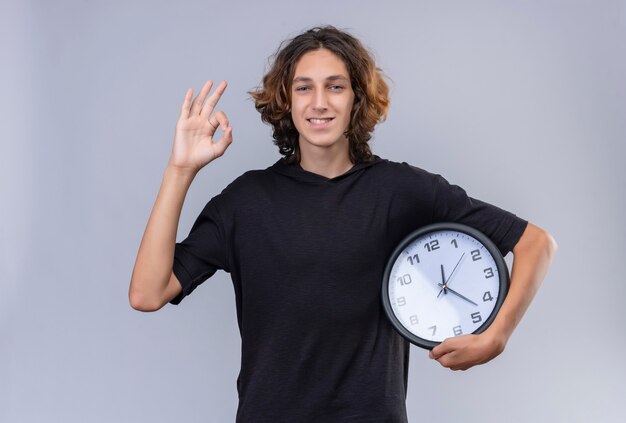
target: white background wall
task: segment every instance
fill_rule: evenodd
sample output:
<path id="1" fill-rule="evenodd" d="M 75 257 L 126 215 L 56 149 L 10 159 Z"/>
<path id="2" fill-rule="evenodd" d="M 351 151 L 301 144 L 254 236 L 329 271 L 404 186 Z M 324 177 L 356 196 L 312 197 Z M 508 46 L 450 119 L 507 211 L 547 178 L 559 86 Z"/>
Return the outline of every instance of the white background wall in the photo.
<path id="1" fill-rule="evenodd" d="M 377 129 L 372 150 L 381 157 L 410 163 L 441 174 L 476 197 L 501 206 L 551 231 L 561 248 L 543 287 L 500 358 L 466 372 L 452 372 L 427 359 L 426 351 L 413 347 L 407 404 L 411 421 L 516 422 L 618 422 L 626 412 L 625 317 L 626 283 L 623 276 L 626 247 L 625 201 L 626 9 L 625 1 L 414 1 L 410 2 L 328 1 L 306 2 L 284 1 L 33 1 L 1 0 L 0 11 L 0 422 L 233 422 L 237 405 L 236 384 L 240 355 L 232 285 L 228 275 L 220 271 L 177 307 L 169 305 L 154 314 L 131 310 L 126 295 L 137 249 L 158 189 L 172 143 L 175 122 L 186 88 L 198 90 L 206 79 L 227 79 L 230 85 L 219 106 L 229 115 L 236 139 L 226 155 L 202 170 L 187 196 L 178 234 L 182 240 L 205 202 L 245 170 L 270 166 L 280 156 L 245 91 L 259 84 L 269 57 L 283 40 L 317 24 L 331 24 L 350 31 L 368 45 L 393 83 L 389 120 Z"/>

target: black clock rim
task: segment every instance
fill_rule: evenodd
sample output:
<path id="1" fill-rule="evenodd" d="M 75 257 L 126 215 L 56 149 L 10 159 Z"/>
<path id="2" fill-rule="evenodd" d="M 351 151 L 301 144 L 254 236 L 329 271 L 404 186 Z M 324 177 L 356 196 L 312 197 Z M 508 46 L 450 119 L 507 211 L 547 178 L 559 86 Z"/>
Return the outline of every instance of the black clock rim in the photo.
<path id="1" fill-rule="evenodd" d="M 389 277 L 396 259 L 409 244 L 415 239 L 429 233 L 450 230 L 461 232 L 473 237 L 484 245 L 494 259 L 499 275 L 499 285 L 500 291 L 494 307 L 488 318 L 471 334 L 479 334 L 483 332 L 492 324 L 508 293 L 509 283 L 509 272 L 508 267 L 499 249 L 491 239 L 481 232 L 467 225 L 451 222 L 441 222 L 424 226 L 415 230 L 406 236 L 397 246 L 389 258 L 383 276 L 381 295 L 384 311 L 395 330 L 411 343 L 422 348 L 431 350 L 442 342 L 431 341 L 417 336 L 404 327 L 394 314 L 388 294 Z"/>

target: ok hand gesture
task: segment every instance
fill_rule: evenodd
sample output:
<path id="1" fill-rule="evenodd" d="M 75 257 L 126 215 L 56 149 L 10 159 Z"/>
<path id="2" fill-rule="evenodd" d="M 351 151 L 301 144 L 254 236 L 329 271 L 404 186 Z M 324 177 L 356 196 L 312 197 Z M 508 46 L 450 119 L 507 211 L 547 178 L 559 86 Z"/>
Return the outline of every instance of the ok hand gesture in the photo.
<path id="1" fill-rule="evenodd" d="M 222 156 L 227 147 L 232 143 L 232 129 L 226 116 L 222 111 L 212 114 L 217 103 L 225 90 L 227 85 L 226 81 L 222 81 L 211 95 L 207 98 L 213 84 L 210 79 L 205 84 L 196 98 L 192 101 L 193 89 L 188 89 L 183 102 L 180 116 L 176 125 L 174 144 L 169 161 L 169 165 L 186 171 L 197 172 L 204 166 L 218 157 Z M 213 137 L 218 127 L 222 127 L 223 135 L 219 140 L 213 141 Z"/>

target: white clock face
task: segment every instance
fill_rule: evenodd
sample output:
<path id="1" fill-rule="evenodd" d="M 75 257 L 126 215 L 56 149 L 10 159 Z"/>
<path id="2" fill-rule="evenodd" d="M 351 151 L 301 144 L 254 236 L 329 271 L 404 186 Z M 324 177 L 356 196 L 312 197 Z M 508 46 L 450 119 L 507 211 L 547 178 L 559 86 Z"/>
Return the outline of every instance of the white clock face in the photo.
<path id="1" fill-rule="evenodd" d="M 388 296 L 393 313 L 402 326 L 414 335 L 427 341 L 440 342 L 449 337 L 472 333 L 484 324 L 494 311 L 500 294 L 500 275 L 494 258 L 483 244 L 473 237 L 465 233 L 452 230 L 443 230 L 429 233 L 414 240 L 404 248 L 396 258 L 388 278 Z"/>

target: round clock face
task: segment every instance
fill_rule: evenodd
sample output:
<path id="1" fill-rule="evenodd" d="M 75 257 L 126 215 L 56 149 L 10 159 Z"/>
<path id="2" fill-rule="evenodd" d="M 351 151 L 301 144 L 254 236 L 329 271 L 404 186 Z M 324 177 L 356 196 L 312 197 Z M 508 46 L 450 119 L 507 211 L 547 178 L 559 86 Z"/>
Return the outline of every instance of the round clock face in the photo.
<path id="1" fill-rule="evenodd" d="M 385 310 L 395 329 L 415 345 L 430 349 L 449 337 L 482 332 L 491 324 L 505 297 L 508 289 L 508 269 L 498 249 L 485 235 L 467 226 L 453 223 L 440 223 L 421 228 L 408 236 L 399 244 L 389 260 L 383 279 L 382 297 Z"/>

